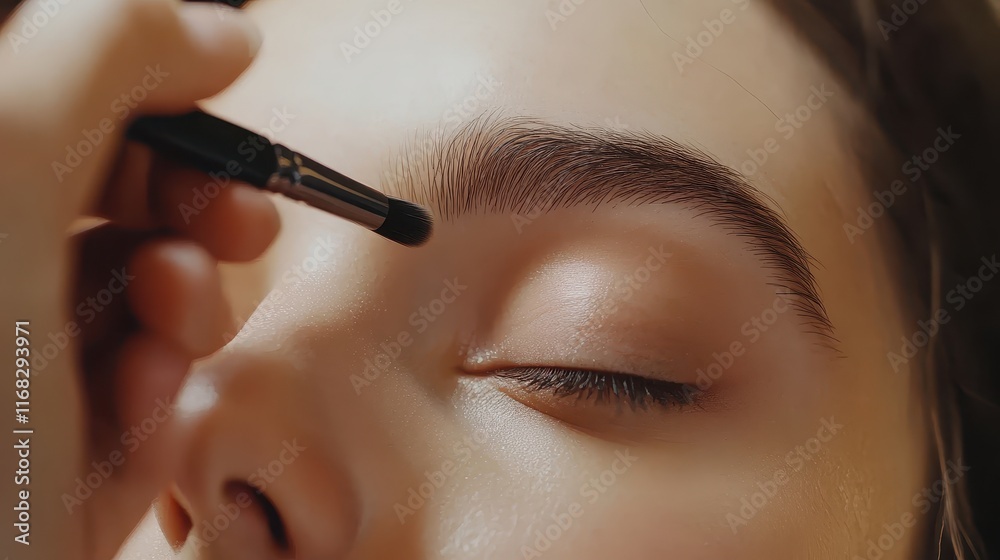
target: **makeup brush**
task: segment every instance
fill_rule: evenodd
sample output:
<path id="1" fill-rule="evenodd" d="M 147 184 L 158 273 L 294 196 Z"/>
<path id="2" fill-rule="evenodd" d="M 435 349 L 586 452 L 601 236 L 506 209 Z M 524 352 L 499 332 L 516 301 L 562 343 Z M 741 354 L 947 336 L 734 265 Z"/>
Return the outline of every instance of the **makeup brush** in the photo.
<path id="1" fill-rule="evenodd" d="M 266 138 L 229 122 L 200 111 L 185 114 L 172 116 L 147 116 L 138 118 L 128 129 L 127 137 L 147 145 L 155 150 L 208 173 L 222 173 L 262 189 L 281 194 L 361 225 L 390 240 L 409 246 L 419 246 L 430 238 L 433 219 L 427 210 L 411 202 L 385 196 L 380 192 L 331 169 L 280 144 L 273 144 Z"/>

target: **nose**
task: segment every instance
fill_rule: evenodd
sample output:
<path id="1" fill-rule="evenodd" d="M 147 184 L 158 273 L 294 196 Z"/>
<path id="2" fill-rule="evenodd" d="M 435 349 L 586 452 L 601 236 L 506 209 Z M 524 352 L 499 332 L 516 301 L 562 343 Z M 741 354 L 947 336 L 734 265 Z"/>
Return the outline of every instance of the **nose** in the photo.
<path id="1" fill-rule="evenodd" d="M 183 548 L 188 558 L 213 559 L 269 560 L 275 558 L 344 558 L 355 540 L 359 518 L 357 503 L 345 464 L 323 445 L 323 409 L 305 386 L 296 386 L 297 379 L 279 359 L 256 356 L 226 356 L 195 371 L 178 399 L 178 423 L 188 442 L 182 468 L 172 489 L 163 495 L 157 508 L 164 532 L 175 548 Z"/>

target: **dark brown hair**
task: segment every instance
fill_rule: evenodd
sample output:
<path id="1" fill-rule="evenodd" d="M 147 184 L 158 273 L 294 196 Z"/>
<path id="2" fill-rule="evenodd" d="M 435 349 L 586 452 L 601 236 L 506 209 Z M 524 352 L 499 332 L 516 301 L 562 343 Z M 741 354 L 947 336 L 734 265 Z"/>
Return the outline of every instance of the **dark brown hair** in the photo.
<path id="1" fill-rule="evenodd" d="M 887 173 L 931 144 L 939 128 L 950 127 L 963 137 L 911 186 L 912 192 L 886 208 L 901 253 L 898 257 L 906 308 L 925 320 L 944 307 L 947 292 L 976 275 L 983 258 L 991 259 L 1000 250 L 1000 181 L 993 170 L 1000 152 L 1000 34 L 996 11 L 986 0 L 771 0 L 771 5 L 783 15 L 851 91 L 877 125 L 883 138 L 872 138 L 868 130 L 856 129 L 858 156 L 871 172 L 873 192 L 888 187 Z M 960 462 L 971 469 L 954 484 L 946 485 L 936 521 L 926 532 L 926 558 L 984 558 L 1000 554 L 1000 416 L 998 383 L 1000 362 L 1000 286 L 988 284 L 960 312 L 950 313 L 951 319 L 925 348 L 921 382 L 930 402 L 935 479 L 946 479 L 946 461 Z"/>

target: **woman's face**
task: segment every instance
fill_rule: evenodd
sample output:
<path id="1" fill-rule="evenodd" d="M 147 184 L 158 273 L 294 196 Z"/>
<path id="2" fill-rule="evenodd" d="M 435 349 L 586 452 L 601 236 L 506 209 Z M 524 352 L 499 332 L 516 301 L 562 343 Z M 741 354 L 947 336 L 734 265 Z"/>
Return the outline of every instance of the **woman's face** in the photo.
<path id="1" fill-rule="evenodd" d="M 876 558 L 913 558 L 937 497 L 926 479 L 923 410 L 901 342 L 919 329 L 897 308 L 885 223 L 858 219 L 874 199 L 851 155 L 851 127 L 861 119 L 847 92 L 765 4 L 744 0 L 477 2 L 415 0 L 262 2 L 250 6 L 265 33 L 263 53 L 243 80 L 206 107 L 386 192 L 428 205 L 437 217 L 432 241 L 407 249 L 332 216 L 282 200 L 283 234 L 264 264 L 260 306 L 228 348 L 198 368 L 181 397 L 178 418 L 197 435 L 173 493 L 194 523 L 184 548 L 195 558 L 277 558 L 285 541 L 298 558 Z M 166 506 L 166 534 L 177 539 L 185 526 Z M 237 270 L 234 284 L 249 293 L 250 271 Z M 269 506 L 246 490 L 262 488 Z"/>

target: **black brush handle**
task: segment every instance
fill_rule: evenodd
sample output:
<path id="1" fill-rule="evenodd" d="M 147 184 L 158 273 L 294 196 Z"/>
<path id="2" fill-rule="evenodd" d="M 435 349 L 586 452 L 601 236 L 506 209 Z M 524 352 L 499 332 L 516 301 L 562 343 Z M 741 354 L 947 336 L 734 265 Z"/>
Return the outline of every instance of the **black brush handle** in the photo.
<path id="1" fill-rule="evenodd" d="M 146 116 L 135 119 L 125 135 L 130 139 L 146 144 L 154 150 L 207 173 L 222 173 L 261 188 L 265 187 L 278 166 L 277 158 L 274 147 L 266 138 L 229 122 L 200 111 L 185 114 L 166 116 Z"/>

